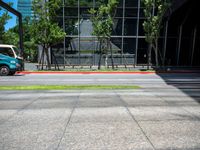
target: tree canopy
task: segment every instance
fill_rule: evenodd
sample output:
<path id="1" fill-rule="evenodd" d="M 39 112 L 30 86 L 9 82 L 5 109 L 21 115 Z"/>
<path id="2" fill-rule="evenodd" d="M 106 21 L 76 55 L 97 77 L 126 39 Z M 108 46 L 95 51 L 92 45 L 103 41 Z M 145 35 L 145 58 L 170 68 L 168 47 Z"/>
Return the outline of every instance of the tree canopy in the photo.
<path id="1" fill-rule="evenodd" d="M 8 11 L 4 11 L 0 6 L 0 41 L 3 41 L 3 36 L 5 32 L 5 25 L 10 18 L 11 20 L 11 16 L 9 16 Z M 12 5 L 10 2 L 9 5 Z"/>
<path id="2" fill-rule="evenodd" d="M 112 50 L 111 46 L 110 39 L 112 33 L 113 27 L 113 19 L 118 2 L 118 0 L 108 0 L 108 2 L 107 4 L 103 4 L 97 9 L 90 9 L 90 14 L 92 14 L 91 21 L 92 21 L 93 29 L 93 35 L 97 36 L 99 42 L 100 42 L 99 46 L 100 56 L 99 60 L 98 69 L 100 69 L 101 63 L 101 58 L 103 53 L 106 54 L 105 63 L 106 68 L 107 66 L 108 53 L 109 49 L 111 52 L 112 66 L 114 69 L 112 54 Z"/>
<path id="3" fill-rule="evenodd" d="M 99 40 L 102 38 L 110 38 L 112 32 L 113 22 L 113 14 L 117 6 L 118 2 L 118 0 L 109 0 L 107 4 L 103 4 L 97 9 L 99 10 L 91 9 L 89 12 L 93 15 L 91 19 L 92 20 L 93 28 L 93 35 L 97 36 Z"/>
<path id="4" fill-rule="evenodd" d="M 144 14 L 146 19 L 145 20 L 143 24 L 143 26 L 145 33 L 145 38 L 146 40 L 149 44 L 149 49 L 148 53 L 149 57 L 148 58 L 148 62 L 151 63 L 151 51 L 152 47 L 155 53 L 156 66 L 158 67 L 159 64 L 158 59 L 158 40 L 160 35 L 160 31 L 162 26 L 161 24 L 163 20 L 163 17 L 170 5 L 170 0 L 142 0 L 142 4 L 144 5 Z"/>
<path id="5" fill-rule="evenodd" d="M 47 61 L 48 69 L 52 69 L 50 67 L 50 58 L 48 50 L 52 45 L 56 44 L 62 40 L 63 40 L 66 35 L 62 28 L 60 28 L 56 22 L 52 19 L 56 16 L 56 10 L 62 5 L 61 0 L 53 0 L 49 1 L 39 0 L 33 0 L 33 7 L 34 17 L 31 29 L 31 32 L 33 39 L 35 43 L 42 46 L 43 48 L 43 52 L 45 52 Z M 44 57 L 44 56 L 45 55 L 41 56 Z"/>

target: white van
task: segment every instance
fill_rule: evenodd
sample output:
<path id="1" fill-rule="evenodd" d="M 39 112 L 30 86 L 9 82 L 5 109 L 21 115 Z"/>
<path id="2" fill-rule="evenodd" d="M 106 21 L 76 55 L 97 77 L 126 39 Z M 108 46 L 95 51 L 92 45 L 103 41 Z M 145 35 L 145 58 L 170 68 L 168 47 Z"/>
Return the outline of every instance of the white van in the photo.
<path id="1" fill-rule="evenodd" d="M 18 59 L 22 60 L 22 59 L 19 49 L 15 46 L 14 45 L 10 45 L 0 44 L 0 53 L 4 55 L 5 55 Z"/>

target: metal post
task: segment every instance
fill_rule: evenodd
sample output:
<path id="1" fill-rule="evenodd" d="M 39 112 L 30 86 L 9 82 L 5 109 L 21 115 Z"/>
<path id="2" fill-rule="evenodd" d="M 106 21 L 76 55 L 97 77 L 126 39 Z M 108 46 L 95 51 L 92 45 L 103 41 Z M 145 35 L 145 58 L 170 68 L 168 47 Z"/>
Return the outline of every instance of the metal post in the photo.
<path id="1" fill-rule="evenodd" d="M 24 56 L 23 45 L 23 34 L 22 21 L 22 17 L 23 16 L 19 15 L 19 28 L 20 42 L 20 47 L 22 55 L 23 56 Z"/>
<path id="2" fill-rule="evenodd" d="M 79 53 L 78 62 L 80 66 L 80 61 L 81 63 L 80 58 L 80 0 L 78 0 L 78 55 Z"/>
<path id="3" fill-rule="evenodd" d="M 124 47 L 124 30 L 125 16 L 125 1 L 127 0 L 123 0 L 123 12 L 122 25 L 122 40 L 121 53 L 121 65 L 123 63 L 123 59 Z"/>
<path id="4" fill-rule="evenodd" d="M 22 16 L 20 13 L 19 18 L 19 42 L 21 53 L 21 55 L 24 59 L 24 52 L 23 39 L 23 33 L 22 20 Z M 23 60 L 22 66 L 22 70 L 26 69 L 25 68 L 24 62 Z"/>
<path id="5" fill-rule="evenodd" d="M 165 65 L 166 51 L 167 44 L 168 30 L 168 26 L 169 20 L 167 19 L 165 26 L 165 31 L 164 44 L 163 58 L 163 63 L 162 61 L 164 67 Z"/>
<path id="6" fill-rule="evenodd" d="M 194 57 L 194 54 L 196 42 L 196 36 L 197 30 L 197 26 L 194 27 L 193 36 L 193 37 L 192 41 L 193 39 L 192 44 L 192 52 L 190 65 L 192 66 Z"/>
<path id="7" fill-rule="evenodd" d="M 64 53 L 64 57 L 63 57 L 64 59 L 63 66 L 64 64 L 63 68 L 65 68 L 66 56 L 66 43 L 65 38 L 64 36 L 63 47 Z M 63 30 L 65 33 L 65 0 L 63 0 Z"/>
<path id="8" fill-rule="evenodd" d="M 178 44 L 177 55 L 177 60 L 176 65 L 178 66 L 179 65 L 180 53 L 181 46 L 182 38 L 182 34 L 183 26 L 181 23 L 179 30 Z"/>
<path id="9" fill-rule="evenodd" d="M 134 66 L 134 68 L 137 64 L 137 58 L 138 48 L 138 44 L 139 38 L 138 40 L 139 36 L 139 22 L 140 18 L 139 20 L 140 16 L 140 0 L 138 0 L 138 6 L 137 19 L 137 26 L 136 39 L 135 53 Z"/>
<path id="10" fill-rule="evenodd" d="M 95 57 L 96 43 L 95 39 L 96 39 L 93 35 L 93 41 L 94 45 L 93 49 L 94 47 L 93 52 L 92 56 L 93 54 L 92 59 L 92 65 L 91 63 L 92 66 L 95 65 Z M 93 10 L 95 7 L 95 0 L 93 0 Z"/>

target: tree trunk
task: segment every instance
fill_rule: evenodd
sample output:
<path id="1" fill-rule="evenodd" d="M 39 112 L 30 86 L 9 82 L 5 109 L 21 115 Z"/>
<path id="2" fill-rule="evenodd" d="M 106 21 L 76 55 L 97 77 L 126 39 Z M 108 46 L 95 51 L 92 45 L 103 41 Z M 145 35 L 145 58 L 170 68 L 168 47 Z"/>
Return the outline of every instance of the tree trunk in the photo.
<path id="1" fill-rule="evenodd" d="M 151 68 L 149 68 L 151 65 L 151 53 L 152 47 L 152 43 L 149 43 L 148 48 L 148 58 L 147 56 L 148 62 L 147 69 L 149 70 Z"/>
<path id="2" fill-rule="evenodd" d="M 58 67 L 58 70 L 60 70 L 59 67 L 57 60 L 53 52 L 51 50 L 52 58 L 54 59 L 55 63 L 55 71 Z"/>
<path id="3" fill-rule="evenodd" d="M 107 60 L 108 62 L 108 55 L 107 48 L 108 50 L 107 43 L 107 39 L 102 39 L 102 44 L 101 42 L 102 46 L 102 56 L 105 56 L 104 64 L 106 69 L 108 65 L 108 64 Z"/>
<path id="4" fill-rule="evenodd" d="M 100 40 L 99 49 L 100 53 L 98 65 L 98 70 L 102 69 L 101 68 L 101 64 L 102 52 L 102 40 Z"/>
<path id="5" fill-rule="evenodd" d="M 104 42 L 105 46 L 106 44 L 105 50 L 106 48 L 105 53 L 106 53 L 105 56 L 106 56 L 105 59 L 105 68 L 108 68 L 108 51 L 109 47 L 108 43 L 108 39 L 107 38 Z"/>
<path id="6" fill-rule="evenodd" d="M 109 46 L 111 54 L 111 58 L 112 68 L 114 71 L 114 63 L 113 58 L 112 45 L 110 41 L 110 38 L 109 40 L 108 43 L 109 41 Z"/>
<path id="7" fill-rule="evenodd" d="M 44 57 L 44 50 L 43 48 L 41 55 L 39 63 L 39 65 L 38 69 L 40 70 L 40 66 L 42 63 L 41 70 L 43 70 Z"/>
<path id="8" fill-rule="evenodd" d="M 158 41 L 156 39 L 154 51 L 155 51 L 155 57 L 156 63 L 156 67 L 157 69 L 159 65 L 158 58 Z"/>
<path id="9" fill-rule="evenodd" d="M 50 57 L 49 59 L 48 47 L 44 47 L 45 52 L 47 61 L 47 69 L 50 70 L 51 70 Z"/>
<path id="10" fill-rule="evenodd" d="M 105 68 L 108 68 L 108 53 L 106 53 L 105 56 Z"/>
<path id="11" fill-rule="evenodd" d="M 161 53 L 162 52 L 158 51 L 160 60 L 162 66 L 164 66 L 165 62 L 164 64 L 164 58 Z"/>

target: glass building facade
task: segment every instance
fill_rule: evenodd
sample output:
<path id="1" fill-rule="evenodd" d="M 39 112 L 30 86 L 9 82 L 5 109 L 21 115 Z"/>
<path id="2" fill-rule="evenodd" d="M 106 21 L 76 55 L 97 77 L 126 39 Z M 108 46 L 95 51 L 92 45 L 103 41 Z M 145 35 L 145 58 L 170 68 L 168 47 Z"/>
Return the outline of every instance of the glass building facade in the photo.
<path id="1" fill-rule="evenodd" d="M 28 17 L 29 18 L 31 19 L 33 15 L 32 8 L 32 0 L 18 0 L 17 7 L 17 9 L 22 15 L 23 20 Z"/>
<path id="2" fill-rule="evenodd" d="M 91 16 L 89 12 L 91 8 L 97 9 L 101 5 L 107 3 L 107 0 L 63 0 L 63 8 L 58 11 L 56 20 L 59 24 L 65 31 L 67 35 L 66 39 L 63 43 L 59 44 L 52 48 L 52 53 L 56 56 L 57 60 L 60 64 L 84 64 L 97 65 L 99 57 L 99 50 L 98 48 L 99 44 L 96 37 L 92 33 L 93 29 L 91 20 Z M 146 53 L 146 45 L 143 32 L 142 25 L 144 18 L 142 11 L 142 7 L 140 7 L 140 0 L 119 0 L 119 1 L 114 17 L 114 22 L 112 34 L 111 39 L 111 43 L 113 51 L 114 63 L 117 64 L 128 64 L 133 65 L 136 63 L 143 63 L 147 60 L 145 59 Z M 102 60 L 103 65 L 104 60 Z"/>
<path id="3" fill-rule="evenodd" d="M 63 42 L 53 47 L 52 48 L 52 54 L 54 54 L 58 63 L 66 65 L 97 65 L 99 58 L 99 43 L 96 37 L 92 35 L 93 27 L 92 28 L 91 16 L 88 11 L 92 8 L 97 9 L 101 4 L 106 4 L 108 0 L 63 0 L 62 8 L 57 13 L 56 21 L 65 31 L 67 35 Z M 193 16 L 199 14 L 198 1 L 182 0 L 172 0 L 172 4 L 169 12 L 164 17 L 158 45 L 159 47 L 159 54 L 163 59 L 159 59 L 160 64 L 171 66 L 200 66 L 200 44 L 197 42 L 200 37 L 199 31 L 200 27 L 199 20 Z M 141 0 L 119 0 L 117 8 L 115 12 L 113 29 L 111 38 L 114 60 L 114 64 L 120 65 L 132 65 L 147 64 L 147 43 L 146 43 L 143 29 L 144 15 Z M 152 50 L 152 60 L 154 64 L 154 54 Z M 104 64 L 104 57 L 102 60 L 102 64 Z M 52 59 L 52 63 L 54 63 L 55 59 Z M 111 64 L 110 59 L 107 63 Z"/>
<path id="4" fill-rule="evenodd" d="M 163 35 L 165 40 L 164 44 L 160 43 L 164 47 L 162 52 L 164 57 L 164 61 L 165 65 L 178 66 L 192 66 L 192 67 L 196 66 L 200 67 L 200 45 L 198 41 L 200 40 L 200 28 L 199 15 L 200 11 L 199 6 L 199 2 L 194 0 L 195 1 L 189 0 L 173 0 L 171 11 L 169 16 L 166 20 L 165 19 L 163 24 L 164 28 L 163 27 L 164 32 Z"/>

